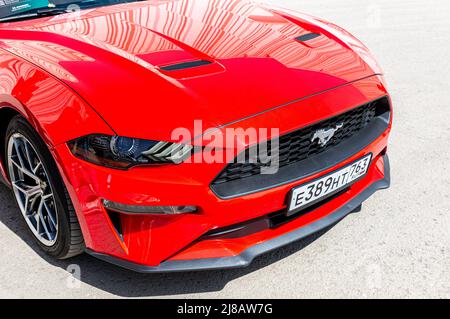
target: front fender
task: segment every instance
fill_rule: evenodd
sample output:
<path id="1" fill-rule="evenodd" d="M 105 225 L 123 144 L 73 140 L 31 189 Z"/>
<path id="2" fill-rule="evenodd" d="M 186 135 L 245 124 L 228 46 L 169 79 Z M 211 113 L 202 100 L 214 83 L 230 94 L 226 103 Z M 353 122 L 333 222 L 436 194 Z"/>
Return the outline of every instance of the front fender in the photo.
<path id="1" fill-rule="evenodd" d="M 0 109 L 8 107 L 23 115 L 40 135 L 50 148 L 81 136 L 94 133 L 114 134 L 113 130 L 107 125 L 103 119 L 74 92 L 64 84 L 49 74 L 33 64 L 5 51 L 0 50 Z"/>
<path id="2" fill-rule="evenodd" d="M 66 167 L 61 167 L 55 147 L 78 137 L 93 133 L 108 134 L 114 134 L 113 130 L 107 125 L 103 119 L 72 90 L 55 78 L 33 64 L 0 49 L 0 117 L 11 112 L 3 112 L 8 108 L 22 115 L 36 130 L 47 145 L 57 164 L 61 175 L 64 181 L 76 210 L 81 227 L 86 240 L 89 241 L 86 224 L 73 188 L 68 181 Z M 7 180 L 4 165 L 0 160 L 0 179 Z M 6 127 L 2 126 L 0 131 L 5 132 Z M 0 121 L 0 123 L 6 124 L 6 121 Z"/>

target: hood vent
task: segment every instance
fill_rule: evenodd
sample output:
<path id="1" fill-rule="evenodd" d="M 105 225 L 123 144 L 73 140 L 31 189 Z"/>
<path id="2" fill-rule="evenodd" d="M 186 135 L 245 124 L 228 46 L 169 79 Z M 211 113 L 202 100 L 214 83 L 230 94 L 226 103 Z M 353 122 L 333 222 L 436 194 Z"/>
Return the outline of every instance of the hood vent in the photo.
<path id="1" fill-rule="evenodd" d="M 196 61 L 186 62 L 169 65 L 160 67 L 160 69 L 167 72 L 176 71 L 193 68 L 207 65 L 212 64 L 212 62 L 205 60 L 198 60 Z"/>
<path id="2" fill-rule="evenodd" d="M 302 42 L 306 42 L 316 38 L 320 36 L 321 36 L 321 34 L 315 33 L 309 33 L 304 35 L 303 35 L 296 38 L 297 41 Z"/>

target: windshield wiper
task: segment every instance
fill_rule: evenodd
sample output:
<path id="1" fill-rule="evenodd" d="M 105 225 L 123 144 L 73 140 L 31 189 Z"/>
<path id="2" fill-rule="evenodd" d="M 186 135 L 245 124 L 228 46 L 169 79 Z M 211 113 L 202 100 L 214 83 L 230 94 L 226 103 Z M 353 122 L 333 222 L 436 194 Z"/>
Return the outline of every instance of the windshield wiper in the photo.
<path id="1" fill-rule="evenodd" d="M 41 8 L 33 10 L 27 11 L 19 15 L 14 15 L 6 17 L 0 19 L 0 22 L 8 22 L 32 18 L 37 18 L 41 17 L 57 15 L 66 13 L 70 12 L 66 9 L 60 8 L 54 7 L 56 8 Z"/>

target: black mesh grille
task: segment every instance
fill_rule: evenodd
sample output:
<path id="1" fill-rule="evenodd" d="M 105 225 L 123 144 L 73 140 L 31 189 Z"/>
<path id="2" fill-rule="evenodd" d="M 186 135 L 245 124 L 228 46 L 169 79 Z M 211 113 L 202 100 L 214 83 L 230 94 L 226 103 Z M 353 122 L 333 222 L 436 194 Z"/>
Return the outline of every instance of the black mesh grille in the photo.
<path id="1" fill-rule="evenodd" d="M 388 100 L 385 98 L 362 106 L 340 115 L 311 126 L 296 131 L 280 137 L 279 144 L 279 168 L 292 164 L 300 162 L 319 154 L 328 151 L 337 146 L 344 141 L 350 138 L 362 130 L 378 116 L 390 111 Z M 261 168 L 268 166 L 258 159 L 250 160 L 250 154 L 259 154 L 253 149 L 249 149 L 244 152 L 246 153 L 239 156 L 239 160 L 229 164 L 219 176 L 214 180 L 213 185 L 216 185 L 238 180 L 261 174 Z M 331 138 L 325 146 L 321 146 L 318 139 L 312 141 L 315 133 L 319 130 L 324 129 L 326 130 L 340 126 L 342 123 L 342 128 L 336 131 L 335 135 Z M 267 149 L 270 150 L 271 146 L 269 142 Z"/>

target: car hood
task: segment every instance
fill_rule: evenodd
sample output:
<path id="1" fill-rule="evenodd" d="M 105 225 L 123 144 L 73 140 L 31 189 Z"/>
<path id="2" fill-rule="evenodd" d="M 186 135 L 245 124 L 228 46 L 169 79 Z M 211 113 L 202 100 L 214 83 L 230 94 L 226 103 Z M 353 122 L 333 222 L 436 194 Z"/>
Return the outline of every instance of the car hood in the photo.
<path id="1" fill-rule="evenodd" d="M 319 93 L 374 74 L 374 69 L 364 60 L 351 43 L 340 38 L 329 25 L 304 15 L 292 15 L 240 0 L 223 1 L 211 0 L 175 0 L 138 2 L 104 7 L 42 19 L 5 24 L 0 27 L 0 42 L 5 49 L 24 58 L 51 73 L 72 88 L 105 119 L 117 134 L 132 137 L 169 140 L 172 130 L 179 127 L 191 129 L 195 120 L 202 120 L 203 128 L 222 126 L 298 99 Z M 304 42 L 296 38 L 314 33 L 317 37 Z"/>

